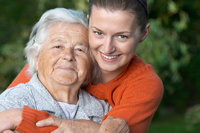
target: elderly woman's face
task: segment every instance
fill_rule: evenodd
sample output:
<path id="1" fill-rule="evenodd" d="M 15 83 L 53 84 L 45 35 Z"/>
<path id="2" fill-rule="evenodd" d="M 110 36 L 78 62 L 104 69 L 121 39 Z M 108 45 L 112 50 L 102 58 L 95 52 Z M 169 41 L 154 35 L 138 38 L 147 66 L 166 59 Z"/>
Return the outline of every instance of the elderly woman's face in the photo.
<path id="1" fill-rule="evenodd" d="M 51 83 L 55 83 L 57 84 L 69 86 L 76 85 L 80 86 L 87 76 L 88 73 L 90 68 L 91 61 L 88 49 L 88 32 L 86 28 L 79 24 L 73 24 L 57 22 L 48 26 L 47 30 L 48 34 L 47 38 L 42 47 L 40 53 L 38 57 L 35 57 L 36 65 L 36 69 L 38 72 L 38 76 L 41 81 L 47 81 Z"/>

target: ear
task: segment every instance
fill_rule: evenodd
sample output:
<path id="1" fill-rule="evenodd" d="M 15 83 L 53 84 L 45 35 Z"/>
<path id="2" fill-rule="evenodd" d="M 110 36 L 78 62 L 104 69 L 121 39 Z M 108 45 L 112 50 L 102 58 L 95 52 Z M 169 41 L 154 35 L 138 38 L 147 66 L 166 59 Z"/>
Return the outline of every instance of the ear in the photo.
<path id="1" fill-rule="evenodd" d="M 89 14 L 87 14 L 87 19 L 89 19 Z"/>
<path id="2" fill-rule="evenodd" d="M 149 34 L 150 24 L 148 23 L 145 28 L 145 29 L 142 34 L 142 36 L 139 42 L 140 43 L 144 41 L 148 35 Z"/>
<path id="3" fill-rule="evenodd" d="M 35 68 L 36 71 L 38 71 L 38 56 L 34 56 Z"/>

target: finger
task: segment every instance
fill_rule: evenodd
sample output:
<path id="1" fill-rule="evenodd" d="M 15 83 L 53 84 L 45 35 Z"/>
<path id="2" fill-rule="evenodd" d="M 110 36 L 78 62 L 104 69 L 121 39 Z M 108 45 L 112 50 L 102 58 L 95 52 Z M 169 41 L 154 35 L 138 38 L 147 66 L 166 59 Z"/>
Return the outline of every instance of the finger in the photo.
<path id="1" fill-rule="evenodd" d="M 114 117 L 110 116 L 109 116 L 105 119 L 116 119 Z"/>
<path id="2" fill-rule="evenodd" d="M 126 127 L 125 125 L 121 131 L 121 133 L 130 133 L 129 127 L 126 125 Z"/>
<path id="3" fill-rule="evenodd" d="M 125 127 L 126 125 L 126 121 L 124 120 L 125 119 L 119 118 L 114 119 L 116 120 L 119 126 Z"/>
<path id="4" fill-rule="evenodd" d="M 15 130 L 14 129 L 14 133 L 21 133 L 19 131 Z"/>
<path id="5" fill-rule="evenodd" d="M 116 118 L 115 120 L 117 121 L 118 125 L 118 129 L 121 129 L 120 133 L 129 133 L 129 129 L 128 125 L 127 125 L 125 120 L 122 118 Z"/>
<path id="6" fill-rule="evenodd" d="M 44 120 L 42 120 L 36 123 L 36 126 L 40 127 L 49 126 L 59 126 L 61 123 L 61 119 L 56 117 L 50 117 L 52 118 L 48 118 Z"/>
<path id="7" fill-rule="evenodd" d="M 6 130 L 4 131 L 2 132 L 4 133 L 15 133 L 11 130 Z"/>

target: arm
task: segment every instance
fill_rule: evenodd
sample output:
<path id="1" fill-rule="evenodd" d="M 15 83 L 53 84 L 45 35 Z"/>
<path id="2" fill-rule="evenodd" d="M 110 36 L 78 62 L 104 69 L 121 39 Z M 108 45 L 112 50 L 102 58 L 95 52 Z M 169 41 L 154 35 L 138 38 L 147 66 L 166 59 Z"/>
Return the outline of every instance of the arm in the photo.
<path id="1" fill-rule="evenodd" d="M 163 95 L 163 87 L 162 82 L 158 76 L 148 74 L 148 76 L 146 75 L 142 75 L 137 77 L 134 81 L 130 79 L 134 79 L 133 77 L 129 77 L 131 82 L 125 84 L 128 84 L 124 88 L 124 90 L 119 90 L 121 91 L 116 93 L 118 94 L 122 94 L 118 97 L 116 95 L 115 102 L 115 106 L 103 117 L 103 121 L 107 116 L 112 116 L 116 118 L 120 117 L 124 119 L 128 125 L 131 133 L 146 133 L 153 117 L 159 105 Z"/>
<path id="2" fill-rule="evenodd" d="M 37 112 L 37 110 L 32 109 L 27 106 L 24 106 L 23 110 L 23 114 L 22 111 L 22 109 L 17 108 L 4 111 L 0 113 L 0 132 L 4 132 L 2 131 L 8 132 L 12 132 L 12 131 L 16 132 L 18 131 L 22 133 L 30 132 L 35 133 L 41 132 L 48 133 L 56 129 L 58 127 L 52 126 L 41 128 L 36 127 L 35 122 L 36 124 L 37 120 L 42 120 L 40 119 L 54 117 L 43 111 L 38 111 L 39 113 L 38 113 L 39 115 L 36 114 L 36 115 L 33 113 Z M 34 119 L 29 120 L 32 116 Z"/>
<path id="3" fill-rule="evenodd" d="M 45 120 L 40 121 L 37 123 L 36 124 L 38 127 L 51 126 L 51 125 L 56 126 L 59 128 L 54 131 L 56 133 L 62 133 L 66 131 L 69 133 L 129 133 L 129 128 L 125 121 L 123 119 L 119 118 L 115 118 L 109 115 L 101 125 L 95 122 L 87 120 L 78 120 L 72 119 L 72 120 L 56 118 L 49 118 Z"/>
<path id="4" fill-rule="evenodd" d="M 56 129 L 60 133 L 67 131 L 72 133 L 76 132 L 85 133 L 91 132 L 108 133 L 128 133 L 129 131 L 129 129 L 126 123 L 123 119 L 119 118 L 115 119 L 112 117 L 108 117 L 101 125 L 95 122 L 87 120 L 78 120 L 72 119 L 70 120 L 66 119 L 62 119 L 54 117 L 50 115 L 46 112 L 44 111 L 40 111 L 24 106 L 22 116 L 22 120 L 16 129 L 16 130 L 22 132 L 20 133 L 30 132 L 30 131 L 34 133 L 40 132 L 47 133 L 54 131 Z M 41 120 L 44 119 L 45 119 L 47 120 L 42 121 L 36 125 L 36 122 Z M 49 127 L 44 127 L 44 126 L 48 126 Z M 57 129 L 57 126 L 58 127 L 60 128 Z M 48 119 L 45 118 L 50 118 Z M 42 127 L 44 128 L 39 128 Z"/>
<path id="5" fill-rule="evenodd" d="M 0 126 L 1 124 L 0 128 L 0 132 L 2 132 L 6 130 L 15 130 L 15 129 L 20 122 L 21 120 L 22 109 L 16 108 L 17 109 L 12 109 L 1 112 L 0 113 Z"/>
<path id="6" fill-rule="evenodd" d="M 36 127 L 36 122 L 43 119 L 48 118 L 55 117 L 53 116 L 52 116 L 46 112 L 44 111 L 39 111 L 31 108 L 27 106 L 24 106 L 22 114 L 22 119 L 20 123 L 17 127 L 16 130 L 22 133 L 26 133 L 31 131 L 32 133 L 36 133 L 40 132 L 44 133 L 48 133 L 56 129 L 58 128 L 54 126 L 52 126 L 42 128 Z"/>
<path id="7" fill-rule="evenodd" d="M 36 127 L 35 122 L 36 124 L 37 120 L 41 120 L 45 118 L 49 118 L 54 117 L 43 111 L 38 111 L 39 113 L 38 113 L 39 115 L 36 114 L 36 115 L 33 113 L 37 112 L 37 110 L 32 109 L 27 106 L 24 106 L 23 110 L 23 114 L 22 111 L 22 109 L 17 108 L 8 110 L 1 112 L 0 113 L 0 132 L 4 132 L 2 131 L 9 132 L 16 132 L 18 131 L 22 133 L 30 132 L 35 133 L 41 132 L 48 133 L 56 129 L 58 127 L 52 126 L 41 128 Z M 34 119 L 29 120 L 32 116 Z"/>

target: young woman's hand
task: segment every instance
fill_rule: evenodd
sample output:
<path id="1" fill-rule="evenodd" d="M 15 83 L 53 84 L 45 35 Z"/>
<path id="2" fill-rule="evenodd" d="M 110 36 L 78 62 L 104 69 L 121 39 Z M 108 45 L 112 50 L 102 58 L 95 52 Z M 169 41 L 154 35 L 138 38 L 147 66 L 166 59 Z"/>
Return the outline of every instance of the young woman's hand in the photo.
<path id="1" fill-rule="evenodd" d="M 99 128 L 99 133 L 127 133 L 131 132 L 129 130 L 129 128 L 124 119 L 120 118 L 115 118 L 111 116 L 108 116 L 103 122 L 101 125 L 100 130 Z"/>
<path id="2" fill-rule="evenodd" d="M 18 108 L 14 108 L 16 109 L 5 110 L 7 111 L 0 112 L 0 133 L 2 133 L 4 131 L 8 133 L 10 129 L 10 133 L 11 131 L 15 132 L 14 131 L 21 121 L 22 111 L 22 109 Z"/>

